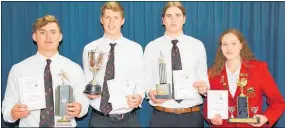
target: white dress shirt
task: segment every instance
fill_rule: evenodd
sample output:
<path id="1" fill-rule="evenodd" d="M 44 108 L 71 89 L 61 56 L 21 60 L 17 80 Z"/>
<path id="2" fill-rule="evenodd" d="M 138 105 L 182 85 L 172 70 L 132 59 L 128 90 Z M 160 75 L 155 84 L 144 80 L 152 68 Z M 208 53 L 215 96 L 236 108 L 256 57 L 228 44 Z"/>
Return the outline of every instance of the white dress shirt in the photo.
<path id="1" fill-rule="evenodd" d="M 15 104 L 21 104 L 20 99 L 21 95 L 20 94 L 20 88 L 22 80 L 26 78 L 33 78 L 38 85 L 44 87 L 44 70 L 47 64 L 46 58 L 39 53 L 28 58 L 17 64 L 13 65 L 13 66 L 9 74 L 5 95 L 2 106 L 3 117 L 5 121 L 14 123 L 17 120 L 13 120 L 11 116 L 11 110 Z M 60 74 L 62 71 L 66 73 L 69 78 L 70 83 L 67 83 L 73 87 L 73 94 L 75 102 L 80 103 L 82 108 L 80 115 L 80 117 L 84 116 L 88 111 L 89 104 L 88 103 L 88 99 L 83 93 L 84 88 L 87 82 L 84 75 L 83 71 L 79 65 L 73 62 L 66 57 L 62 56 L 57 53 L 57 54 L 50 58 L 51 60 L 50 68 L 52 76 L 53 86 L 53 90 L 54 98 L 55 100 L 55 91 L 56 87 L 62 84 L 62 81 L 58 74 Z M 39 127 L 40 119 L 40 110 L 32 110 L 28 116 L 20 119 L 19 127 Z M 74 118 L 70 121 L 72 121 L 72 127 L 76 127 L 76 122 Z"/>
<path id="2" fill-rule="evenodd" d="M 233 73 L 232 74 L 228 66 L 227 65 L 226 63 L 226 70 L 228 81 L 229 86 L 229 90 L 232 96 L 233 97 L 234 97 L 236 92 L 237 86 L 237 80 L 238 82 L 241 66 L 241 65 L 239 66 L 237 70 Z"/>
<path id="3" fill-rule="evenodd" d="M 137 43 L 130 40 L 122 36 L 117 40 L 112 40 L 104 36 L 86 45 L 83 52 L 83 68 L 86 75 L 88 81 L 91 81 L 93 77 L 92 73 L 89 68 L 88 59 L 88 51 L 94 50 L 98 47 L 101 51 L 105 53 L 109 53 L 110 49 L 110 43 L 116 43 L 114 50 L 114 55 L 115 73 L 114 80 L 119 84 L 115 85 L 121 87 L 129 85 L 136 86 L 132 94 L 139 94 L 143 99 L 145 94 L 144 83 L 143 85 L 144 75 L 144 71 L 143 73 L 144 68 L 143 51 L 141 46 Z M 110 97 L 114 98 L 116 102 L 112 103 L 113 110 L 108 114 L 120 114 L 129 112 L 134 109 L 128 107 L 126 97 L 114 96 L 110 94 Z M 100 70 L 96 76 L 96 80 L 103 90 L 103 85 L 105 73 L 106 66 Z M 90 100 L 90 105 L 96 110 L 100 111 L 100 107 L 101 97 Z M 121 90 L 123 95 L 127 90 Z M 127 107 L 122 107 L 124 105 Z M 104 65 L 106 65 L 106 61 Z M 110 88 L 109 91 L 110 93 Z M 109 100 L 110 103 L 110 98 Z"/>
<path id="4" fill-rule="evenodd" d="M 190 36 L 184 35 L 183 33 L 175 39 L 179 40 L 178 41 L 177 46 L 179 48 L 181 59 L 182 67 L 182 71 L 184 75 L 192 81 L 203 80 L 209 88 L 209 82 L 207 73 L 207 69 L 206 52 L 203 43 L 197 39 Z M 162 52 L 166 63 L 167 77 L 167 83 L 172 85 L 171 50 L 173 45 L 171 42 L 171 38 L 165 34 L 165 35 L 156 39 L 152 41 L 146 46 L 144 55 L 145 61 L 145 80 L 147 83 L 147 94 L 150 89 L 155 89 L 157 84 L 159 84 L 159 69 L 158 67 L 159 63 L 158 59 L 160 55 L 160 52 Z M 185 98 L 182 102 L 178 103 L 174 100 L 170 100 L 166 101 L 159 105 L 153 103 L 150 99 L 149 102 L 152 106 L 160 106 L 170 108 L 186 108 L 191 107 L 202 104 L 203 102 L 201 95 L 197 92 L 191 100 Z M 192 84 L 188 86 L 193 86 Z"/>

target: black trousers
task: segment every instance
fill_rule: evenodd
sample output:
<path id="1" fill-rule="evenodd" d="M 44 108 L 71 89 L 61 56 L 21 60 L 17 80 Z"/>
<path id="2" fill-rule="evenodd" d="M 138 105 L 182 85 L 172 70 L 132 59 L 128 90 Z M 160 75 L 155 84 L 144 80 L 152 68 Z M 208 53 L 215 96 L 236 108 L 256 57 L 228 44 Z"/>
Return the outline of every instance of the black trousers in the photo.
<path id="1" fill-rule="evenodd" d="M 203 117 L 201 113 L 202 112 L 194 112 L 182 114 L 168 113 L 159 111 L 154 109 L 152 116 L 151 122 L 150 123 L 150 127 L 204 127 L 204 122 Z"/>
<path id="2" fill-rule="evenodd" d="M 140 127 L 139 119 L 138 117 L 137 110 L 134 110 L 125 116 L 121 119 L 115 118 L 117 117 L 110 116 L 106 116 L 102 115 L 102 113 L 94 109 L 92 109 L 91 116 L 91 118 L 89 122 L 89 127 Z"/>

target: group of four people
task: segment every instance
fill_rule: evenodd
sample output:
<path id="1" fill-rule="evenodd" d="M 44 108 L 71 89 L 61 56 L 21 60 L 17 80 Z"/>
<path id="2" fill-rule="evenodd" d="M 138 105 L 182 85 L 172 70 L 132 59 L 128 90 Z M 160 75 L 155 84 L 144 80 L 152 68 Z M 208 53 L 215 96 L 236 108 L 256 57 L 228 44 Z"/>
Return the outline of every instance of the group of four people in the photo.
<path id="1" fill-rule="evenodd" d="M 186 20 L 186 12 L 183 6 L 180 2 L 168 2 L 163 9 L 162 16 L 162 21 L 165 28 L 165 34 L 149 43 L 146 47 L 144 53 L 142 48 L 139 44 L 124 37 L 121 32 L 121 28 L 125 21 L 123 7 L 117 2 L 107 2 L 102 6 L 100 20 L 104 30 L 104 36 L 86 45 L 83 52 L 83 72 L 80 66 L 69 59 L 60 55 L 58 51 L 59 44 L 62 40 L 63 36 L 57 19 L 51 15 L 47 15 L 41 18 L 37 19 L 33 26 L 33 31 L 32 38 L 36 42 L 38 50 L 36 54 L 13 66 L 9 74 L 7 86 L 2 106 L 3 117 L 6 122 L 14 122 L 20 119 L 20 127 L 50 127 L 57 126 L 55 121 L 57 118 L 54 114 L 55 106 L 54 108 L 55 90 L 62 82 L 58 74 L 64 73 L 68 74 L 68 83 L 75 90 L 73 91 L 74 101 L 66 105 L 67 114 L 71 119 L 72 128 L 76 126 L 75 117 L 79 118 L 87 114 L 89 103 L 92 107 L 91 118 L 89 122 L 89 127 L 140 127 L 137 111 L 146 95 L 146 97 L 154 108 L 150 123 L 150 127 L 203 127 L 204 118 L 211 126 L 217 125 L 223 127 L 231 126 L 236 127 L 255 126 L 253 127 L 268 126 L 272 126 L 279 118 L 282 114 L 285 108 L 285 102 L 273 78 L 269 72 L 266 63 L 256 60 L 247 43 L 242 34 L 237 29 L 229 29 L 222 34 L 218 43 L 218 47 L 214 65 L 208 71 L 207 64 L 206 51 L 202 42 L 194 38 L 183 33 L 183 26 Z M 200 111 L 200 105 L 203 104 L 203 97 L 207 97 L 207 90 L 228 90 L 228 102 L 229 106 L 237 106 L 237 97 L 241 92 L 236 83 L 242 74 L 247 74 L 248 82 L 244 92 L 250 88 L 252 95 L 248 98 L 249 106 L 255 106 L 259 107 L 255 116 L 260 118 L 260 122 L 256 124 L 240 123 L 242 124 L 232 124 L 221 118 L 221 115 L 217 114 L 211 119 L 207 119 L 207 105 L 204 106 L 204 117 Z M 158 58 L 163 55 L 166 65 L 165 70 L 167 83 L 171 83 L 171 90 L 175 85 L 173 72 L 179 73 L 180 80 L 187 81 L 189 85 L 197 89 L 198 92 L 193 94 L 190 99 L 177 100 L 172 89 L 172 97 L 167 99 L 160 99 L 155 96 L 157 95 L 156 84 L 160 84 L 159 69 L 158 67 L 159 63 Z M 99 85 L 102 85 L 102 94 L 84 94 L 83 91 L 87 82 L 93 79 L 93 75 L 89 68 L 88 52 L 97 48 L 110 55 L 105 67 L 95 77 Z M 22 87 L 25 87 L 35 85 L 44 86 L 46 107 L 42 109 L 29 111 L 29 106 L 21 103 Z M 135 90 L 124 97 L 120 96 L 113 96 L 107 86 L 124 86 L 126 85 L 135 86 Z M 269 106 L 264 113 L 262 111 L 262 95 L 266 95 Z M 122 88 L 121 93 L 127 91 Z M 236 117 L 237 112 L 233 113 Z"/>

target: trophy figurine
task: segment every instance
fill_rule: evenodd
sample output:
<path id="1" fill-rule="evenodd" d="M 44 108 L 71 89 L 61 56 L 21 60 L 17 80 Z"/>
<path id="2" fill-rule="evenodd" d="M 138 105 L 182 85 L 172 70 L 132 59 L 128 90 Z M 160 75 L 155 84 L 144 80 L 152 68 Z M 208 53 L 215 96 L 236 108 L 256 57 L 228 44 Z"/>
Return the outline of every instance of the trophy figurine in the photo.
<path id="1" fill-rule="evenodd" d="M 101 90 L 101 86 L 97 84 L 96 77 L 97 73 L 101 70 L 108 57 L 107 56 L 108 54 L 101 51 L 99 51 L 98 47 L 94 50 L 92 50 L 88 52 L 88 64 L 89 68 L 93 75 L 93 78 L 85 87 L 84 93 L 89 94 L 101 94 L 102 88 Z"/>
<path id="2" fill-rule="evenodd" d="M 242 78 L 237 82 L 238 88 L 239 86 L 241 90 L 241 94 L 237 98 L 237 118 L 230 118 L 229 121 L 231 123 L 259 123 L 259 118 L 249 118 L 248 97 L 249 96 L 247 96 L 243 93 L 243 89 L 247 84 L 247 80 L 246 78 Z"/>
<path id="3" fill-rule="evenodd" d="M 64 81 L 68 81 L 69 84 L 70 82 L 68 78 L 67 73 L 66 73 L 62 71 L 61 70 L 61 74 L 59 74 L 60 79 L 61 77 L 62 83 L 62 84 L 58 86 L 57 87 L 55 91 L 55 115 L 60 117 L 59 121 L 58 119 L 57 122 L 58 123 L 66 123 L 70 122 L 69 116 L 67 115 L 66 104 L 67 103 L 72 103 L 73 101 L 73 90 L 72 86 L 71 86 Z"/>
<path id="4" fill-rule="evenodd" d="M 167 77 L 166 64 L 164 60 L 164 55 L 163 57 L 162 52 L 160 52 L 159 63 L 159 78 L 160 84 L 157 84 L 156 87 L 157 95 L 154 97 L 157 99 L 168 99 L 172 98 L 171 92 L 170 89 L 170 84 L 167 83 Z"/>
<path id="5" fill-rule="evenodd" d="M 254 118 L 258 110 L 258 107 L 252 107 L 251 110 L 253 113 L 253 118 Z"/>
<path id="6" fill-rule="evenodd" d="M 233 112 L 235 111 L 235 106 L 231 107 L 229 107 L 229 111 L 231 115 L 230 114 L 230 118 L 234 118 Z"/>

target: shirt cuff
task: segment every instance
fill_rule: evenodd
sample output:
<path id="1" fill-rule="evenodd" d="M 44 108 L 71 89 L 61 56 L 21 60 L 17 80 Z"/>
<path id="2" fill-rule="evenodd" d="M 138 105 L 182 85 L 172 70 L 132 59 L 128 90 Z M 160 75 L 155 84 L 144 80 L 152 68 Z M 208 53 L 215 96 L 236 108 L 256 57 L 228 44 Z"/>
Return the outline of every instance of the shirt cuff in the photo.
<path id="1" fill-rule="evenodd" d="M 17 120 L 12 119 L 11 111 L 13 107 L 13 106 L 9 108 L 5 111 L 5 112 L 3 116 L 7 115 L 6 116 L 6 120 L 4 121 L 8 122 L 13 123 L 17 121 Z"/>
<path id="2" fill-rule="evenodd" d="M 146 99 L 150 99 L 149 92 L 151 90 L 156 90 L 156 88 L 153 88 L 146 90 Z"/>

